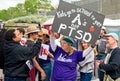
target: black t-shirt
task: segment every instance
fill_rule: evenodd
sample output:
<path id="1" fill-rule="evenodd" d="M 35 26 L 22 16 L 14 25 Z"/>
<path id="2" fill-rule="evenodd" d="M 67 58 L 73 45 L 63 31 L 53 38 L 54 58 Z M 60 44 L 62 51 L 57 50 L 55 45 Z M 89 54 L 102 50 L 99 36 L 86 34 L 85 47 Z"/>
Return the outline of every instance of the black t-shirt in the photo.
<path id="1" fill-rule="evenodd" d="M 27 47 L 32 47 L 35 43 L 33 41 L 29 40 L 27 40 L 26 43 Z"/>

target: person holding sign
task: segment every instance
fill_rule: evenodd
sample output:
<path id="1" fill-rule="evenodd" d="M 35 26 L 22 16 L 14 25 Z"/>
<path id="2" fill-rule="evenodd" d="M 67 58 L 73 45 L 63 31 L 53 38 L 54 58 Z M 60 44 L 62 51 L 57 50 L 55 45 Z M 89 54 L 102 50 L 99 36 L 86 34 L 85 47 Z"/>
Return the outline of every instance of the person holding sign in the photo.
<path id="1" fill-rule="evenodd" d="M 88 54 L 92 51 L 94 46 L 91 46 L 87 48 L 87 49 L 83 51 L 79 51 L 73 48 L 73 46 L 72 46 L 74 41 L 73 40 L 73 39 L 67 36 L 65 36 L 62 38 L 61 39 L 60 44 L 61 42 L 61 47 L 60 47 L 56 45 L 55 44 L 55 40 L 54 42 L 55 38 L 53 32 L 50 37 L 50 44 L 51 46 L 50 51 L 54 56 L 54 63 L 53 68 L 52 77 L 51 81 L 76 81 L 77 75 L 77 68 L 76 68 L 78 63 L 84 60 L 84 59 L 87 55 Z"/>
<path id="2" fill-rule="evenodd" d="M 73 43 L 72 39 L 70 37 L 74 38 L 79 40 L 83 40 L 83 41 L 91 43 L 93 46 L 98 38 L 99 34 L 99 33 L 103 23 L 103 21 L 105 17 L 104 15 L 100 14 L 90 10 L 83 8 L 82 7 L 70 4 L 61 0 L 60 1 L 59 6 L 57 11 L 55 17 L 52 27 L 52 31 L 65 35 L 67 35 L 61 39 L 61 47 L 55 45 L 54 43 L 51 45 L 54 57 L 54 64 L 52 77 L 52 81 L 72 81 L 76 80 L 76 76 L 77 74 L 76 69 L 77 63 L 82 61 L 85 57 L 93 48 L 89 47 L 85 50 L 84 51 L 80 51 L 73 49 L 72 45 Z M 54 40 L 51 40 L 51 42 L 54 42 Z M 70 36 L 69 37 L 65 37 L 68 36 Z M 64 7 L 65 6 L 67 7 Z"/>
<path id="3" fill-rule="evenodd" d="M 39 32 L 38 33 L 39 37 L 41 37 L 42 41 L 42 43 L 40 51 L 38 55 L 38 59 L 37 59 L 39 64 L 44 71 L 45 71 L 46 77 L 43 81 L 50 81 L 52 69 L 52 63 L 51 59 L 48 54 L 49 48 L 49 46 L 50 38 L 48 34 L 48 30 L 47 30 L 43 28 L 40 29 L 43 31 Z M 40 72 L 39 75 L 41 74 Z"/>

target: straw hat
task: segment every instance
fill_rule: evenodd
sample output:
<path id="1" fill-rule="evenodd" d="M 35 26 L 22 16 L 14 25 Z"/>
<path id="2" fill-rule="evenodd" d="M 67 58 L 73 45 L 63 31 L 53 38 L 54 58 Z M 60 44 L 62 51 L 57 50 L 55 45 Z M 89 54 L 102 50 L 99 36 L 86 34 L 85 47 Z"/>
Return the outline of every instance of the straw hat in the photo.
<path id="1" fill-rule="evenodd" d="M 40 31 L 40 29 L 35 26 L 29 26 L 27 29 L 27 33 L 25 34 L 27 34 Z"/>
<path id="2" fill-rule="evenodd" d="M 41 29 L 43 34 L 49 34 L 49 31 L 47 29 L 43 28 Z"/>

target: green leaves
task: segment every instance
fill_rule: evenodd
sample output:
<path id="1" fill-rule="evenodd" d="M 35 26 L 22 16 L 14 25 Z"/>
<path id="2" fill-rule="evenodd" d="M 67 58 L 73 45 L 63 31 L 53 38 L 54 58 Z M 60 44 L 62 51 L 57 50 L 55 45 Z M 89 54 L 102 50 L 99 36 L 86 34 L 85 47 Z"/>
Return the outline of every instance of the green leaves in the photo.
<path id="1" fill-rule="evenodd" d="M 49 0 L 25 0 L 25 3 L 23 4 L 20 3 L 19 5 L 18 3 L 16 7 L 11 7 L 6 10 L 0 10 L 0 19 L 2 20 L 6 20 L 4 21 L 11 19 L 17 18 L 18 17 L 25 16 L 29 15 L 36 14 L 42 9 L 42 11 L 47 11 L 54 10 L 54 9 L 51 5 Z"/>

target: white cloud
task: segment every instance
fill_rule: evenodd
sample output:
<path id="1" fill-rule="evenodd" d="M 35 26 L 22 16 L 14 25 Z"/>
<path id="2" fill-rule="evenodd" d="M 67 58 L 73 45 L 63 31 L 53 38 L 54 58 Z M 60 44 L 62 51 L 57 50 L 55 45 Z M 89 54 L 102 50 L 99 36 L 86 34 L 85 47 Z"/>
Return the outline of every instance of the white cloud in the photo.
<path id="1" fill-rule="evenodd" d="M 13 7 L 17 5 L 19 3 L 24 3 L 25 0 L 0 0 L 0 10 L 10 8 L 8 7 Z"/>

